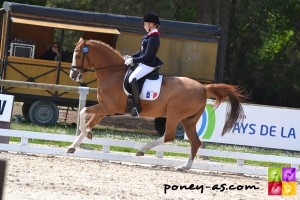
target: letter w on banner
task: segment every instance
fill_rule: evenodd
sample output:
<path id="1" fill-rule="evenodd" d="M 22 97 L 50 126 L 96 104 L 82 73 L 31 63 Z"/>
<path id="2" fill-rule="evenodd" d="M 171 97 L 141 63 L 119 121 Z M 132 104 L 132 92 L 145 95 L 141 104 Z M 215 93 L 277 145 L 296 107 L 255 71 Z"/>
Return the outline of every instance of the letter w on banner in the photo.
<path id="1" fill-rule="evenodd" d="M 10 95 L 8 95 L 0 94 L 0 122 L 11 122 L 12 111 L 14 100 L 14 96 Z"/>

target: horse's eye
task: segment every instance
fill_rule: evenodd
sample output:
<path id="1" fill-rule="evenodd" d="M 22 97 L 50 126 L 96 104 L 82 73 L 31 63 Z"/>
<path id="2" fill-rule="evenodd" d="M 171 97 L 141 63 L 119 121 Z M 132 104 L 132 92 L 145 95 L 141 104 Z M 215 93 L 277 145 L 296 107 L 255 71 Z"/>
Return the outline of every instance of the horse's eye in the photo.
<path id="1" fill-rule="evenodd" d="M 80 58 L 80 55 L 76 55 L 75 58 L 78 59 Z"/>

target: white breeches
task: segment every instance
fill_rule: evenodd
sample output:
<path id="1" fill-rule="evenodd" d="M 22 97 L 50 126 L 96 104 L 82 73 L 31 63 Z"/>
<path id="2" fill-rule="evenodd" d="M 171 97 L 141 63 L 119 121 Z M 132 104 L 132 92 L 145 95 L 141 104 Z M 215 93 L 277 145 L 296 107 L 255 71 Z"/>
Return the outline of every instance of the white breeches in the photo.
<path id="1" fill-rule="evenodd" d="M 133 72 L 130 76 L 129 78 L 129 82 L 130 84 L 135 77 L 137 81 L 138 80 L 140 79 L 151 72 L 155 69 L 155 67 L 151 67 L 144 64 L 140 63 L 138 66 Z"/>

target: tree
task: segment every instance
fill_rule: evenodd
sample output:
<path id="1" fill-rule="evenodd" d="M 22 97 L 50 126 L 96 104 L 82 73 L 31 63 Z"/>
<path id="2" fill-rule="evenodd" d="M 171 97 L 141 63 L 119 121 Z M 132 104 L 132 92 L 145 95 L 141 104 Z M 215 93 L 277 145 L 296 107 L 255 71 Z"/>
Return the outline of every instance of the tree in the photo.
<path id="1" fill-rule="evenodd" d="M 300 107 L 299 98 L 300 98 L 299 87 L 299 64 L 300 60 L 298 47 L 299 43 L 299 26 L 295 20 L 299 20 L 299 2 L 294 0 L 283 2 L 278 0 L 252 1 L 233 1 L 232 18 L 230 28 L 228 55 L 226 62 L 226 81 L 230 83 L 237 83 L 244 86 L 248 91 L 252 91 L 251 97 L 254 102 L 264 104 L 283 106 Z"/>
<path id="2" fill-rule="evenodd" d="M 218 55 L 215 80 L 217 82 L 223 82 L 223 78 L 225 65 L 228 39 L 229 26 L 230 16 L 231 0 L 213 0 L 215 1 L 207 0 L 198 0 L 197 9 L 198 16 L 197 18 L 197 22 L 209 24 L 216 24 L 222 27 L 222 35 L 220 39 L 218 51 Z"/>

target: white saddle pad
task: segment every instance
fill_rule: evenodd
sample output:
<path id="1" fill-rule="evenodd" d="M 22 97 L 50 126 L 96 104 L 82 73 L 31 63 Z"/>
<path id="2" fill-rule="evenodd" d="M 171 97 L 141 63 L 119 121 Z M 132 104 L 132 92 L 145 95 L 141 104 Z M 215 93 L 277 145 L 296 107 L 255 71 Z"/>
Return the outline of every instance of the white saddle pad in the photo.
<path id="1" fill-rule="evenodd" d="M 152 80 L 146 79 L 146 80 L 143 86 L 142 90 L 140 94 L 140 99 L 143 100 L 156 100 L 158 97 L 160 93 L 163 76 L 164 75 L 159 75 L 159 78 L 156 80 Z M 128 97 L 129 94 L 125 89 L 123 86 L 124 91 Z"/>
<path id="2" fill-rule="evenodd" d="M 151 80 L 147 79 L 146 80 L 143 86 L 142 90 L 140 94 L 140 99 L 143 100 L 156 100 L 158 97 L 160 93 L 162 80 L 163 76 L 161 75 L 159 75 L 159 79 L 155 80 Z"/>

